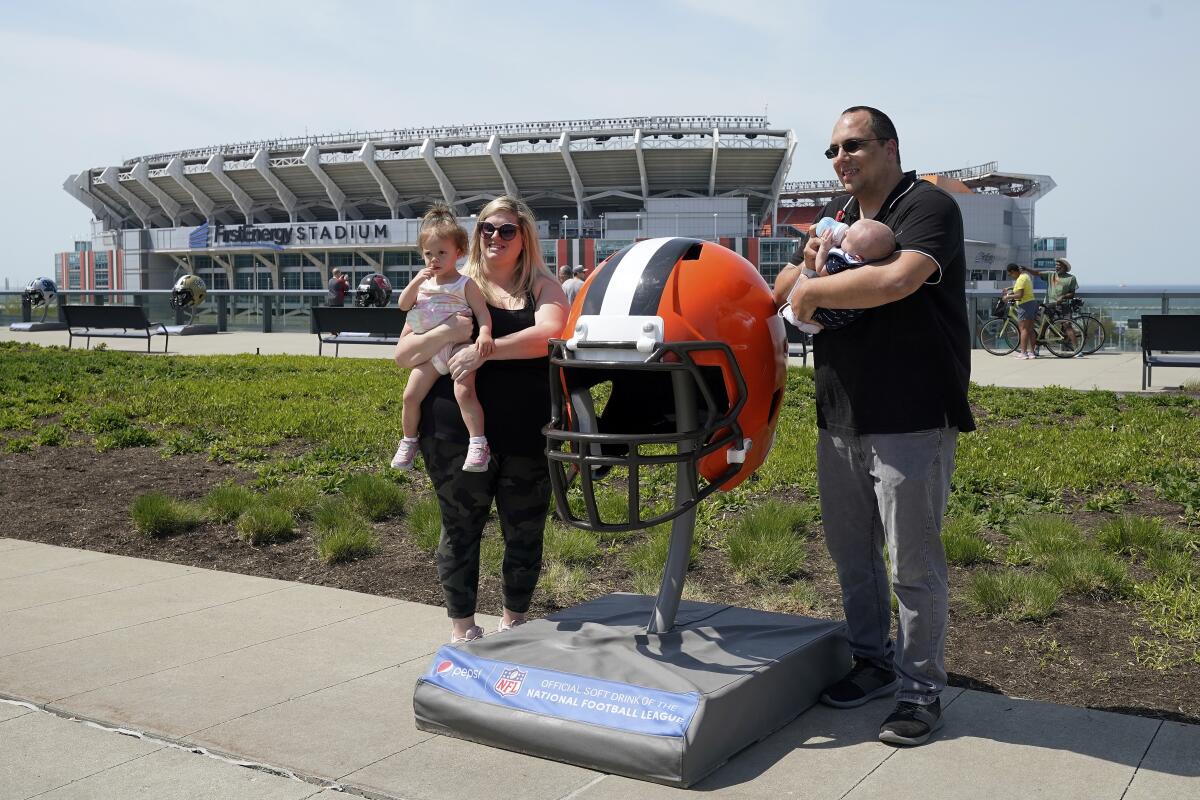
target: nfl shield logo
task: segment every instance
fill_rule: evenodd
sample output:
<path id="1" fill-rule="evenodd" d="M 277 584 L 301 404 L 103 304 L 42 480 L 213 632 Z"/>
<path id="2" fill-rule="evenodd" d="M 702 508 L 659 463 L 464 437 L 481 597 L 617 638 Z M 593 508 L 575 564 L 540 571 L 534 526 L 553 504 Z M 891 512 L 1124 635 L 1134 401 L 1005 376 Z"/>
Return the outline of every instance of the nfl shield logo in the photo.
<path id="1" fill-rule="evenodd" d="M 517 694 L 527 673 L 514 667 L 503 671 L 494 685 L 494 689 L 502 696 L 512 696 Z"/>

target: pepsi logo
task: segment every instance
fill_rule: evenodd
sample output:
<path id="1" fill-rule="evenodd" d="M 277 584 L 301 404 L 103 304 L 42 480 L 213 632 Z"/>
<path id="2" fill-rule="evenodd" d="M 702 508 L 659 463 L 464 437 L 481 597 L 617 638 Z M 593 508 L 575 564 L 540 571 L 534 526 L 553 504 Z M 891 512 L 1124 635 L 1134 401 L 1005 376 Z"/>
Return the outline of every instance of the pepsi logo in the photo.
<path id="1" fill-rule="evenodd" d="M 435 670 L 437 674 L 443 674 L 449 671 L 453 668 L 453 663 L 448 660 L 442 660 L 437 666 Z"/>

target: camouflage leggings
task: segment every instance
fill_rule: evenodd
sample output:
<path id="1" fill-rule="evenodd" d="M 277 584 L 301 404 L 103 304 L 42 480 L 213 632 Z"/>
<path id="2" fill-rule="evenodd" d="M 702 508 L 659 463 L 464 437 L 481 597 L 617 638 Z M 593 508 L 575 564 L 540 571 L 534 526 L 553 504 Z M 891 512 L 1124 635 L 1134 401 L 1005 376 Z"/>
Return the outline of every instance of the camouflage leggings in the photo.
<path id="1" fill-rule="evenodd" d="M 487 472 L 475 473 L 461 471 L 468 445 L 422 436 L 420 446 L 428 473 L 436 490 L 442 519 L 441 537 L 436 555 L 438 572 L 449 617 L 458 619 L 473 615 L 476 611 L 481 535 L 494 499 L 505 544 L 502 572 L 505 608 L 522 614 L 528 610 L 541 568 L 544 526 L 549 505 L 550 487 L 547 463 L 544 456 L 535 457 L 495 454 Z"/>

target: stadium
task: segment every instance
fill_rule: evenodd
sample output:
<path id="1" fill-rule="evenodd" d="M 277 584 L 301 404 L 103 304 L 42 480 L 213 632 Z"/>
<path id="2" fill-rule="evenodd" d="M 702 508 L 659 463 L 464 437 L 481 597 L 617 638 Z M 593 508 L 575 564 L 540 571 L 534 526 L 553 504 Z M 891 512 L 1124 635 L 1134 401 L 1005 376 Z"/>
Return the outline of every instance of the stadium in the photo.
<path id="1" fill-rule="evenodd" d="M 772 126 L 765 116 L 661 116 L 400 129 L 237 143 L 146 155 L 68 176 L 63 188 L 93 213 L 92 239 L 54 257 L 58 285 L 71 290 L 164 289 L 183 272 L 199 274 L 212 289 L 321 289 L 336 266 L 356 280 L 372 272 L 383 272 L 400 288 L 420 266 L 415 244 L 421 215 L 433 203 L 447 203 L 469 228 L 481 208 L 500 194 L 521 197 L 537 214 L 544 260 L 551 269 L 564 264 L 592 266 L 638 238 L 679 235 L 718 241 L 746 257 L 771 281 L 827 199 L 841 189 L 837 180 L 788 180 L 797 138 L 791 129 Z M 1065 238 L 1060 252 L 1035 252 L 1034 206 L 1055 184 L 1048 175 L 1001 172 L 994 162 L 970 168 L 919 173 L 953 194 L 964 212 L 970 280 L 997 281 L 1006 262 L 1033 263 L 1065 254 Z"/>

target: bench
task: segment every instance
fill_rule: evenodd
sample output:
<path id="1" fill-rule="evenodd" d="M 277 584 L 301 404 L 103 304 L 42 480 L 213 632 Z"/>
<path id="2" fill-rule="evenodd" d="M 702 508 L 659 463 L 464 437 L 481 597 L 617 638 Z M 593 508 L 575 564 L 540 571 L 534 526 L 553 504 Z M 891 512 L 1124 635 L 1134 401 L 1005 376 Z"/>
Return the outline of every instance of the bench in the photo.
<path id="1" fill-rule="evenodd" d="M 396 345 L 405 325 L 406 313 L 398 308 L 313 306 L 311 310 L 313 331 L 319 339 L 318 354 L 323 355 L 323 345 L 327 343 L 335 345 L 336 358 L 341 344 Z"/>
<path id="2" fill-rule="evenodd" d="M 1200 368 L 1200 315 L 1142 315 L 1141 320 L 1141 338 L 1143 362 L 1142 385 L 1143 391 L 1150 385 L 1152 367 L 1189 367 Z"/>
<path id="3" fill-rule="evenodd" d="M 68 346 L 69 350 L 76 336 L 86 338 L 85 348 L 90 348 L 90 338 L 144 338 L 147 343 L 147 352 L 150 352 L 152 337 L 160 334 L 164 336 L 164 354 L 168 350 L 169 334 L 164 324 L 150 322 L 142 306 L 122 305 L 65 305 L 61 307 L 63 317 L 68 327 L 69 339 Z"/>
<path id="4" fill-rule="evenodd" d="M 803 366 L 807 366 L 808 351 L 812 341 L 812 335 L 803 332 L 798 328 L 785 320 L 785 326 L 788 343 L 788 357 L 801 357 Z"/>

